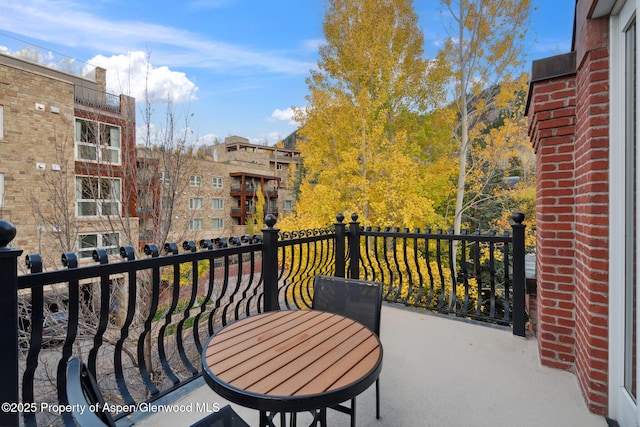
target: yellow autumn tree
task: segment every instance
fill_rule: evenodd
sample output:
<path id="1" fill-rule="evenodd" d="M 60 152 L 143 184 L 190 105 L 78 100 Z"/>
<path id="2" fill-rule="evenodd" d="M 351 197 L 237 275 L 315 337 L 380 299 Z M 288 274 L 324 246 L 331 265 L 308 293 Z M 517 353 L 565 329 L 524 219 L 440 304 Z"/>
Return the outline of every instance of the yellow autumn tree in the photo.
<path id="1" fill-rule="evenodd" d="M 440 93 L 437 79 L 424 79 L 429 69 L 423 57 L 423 38 L 411 0 L 329 0 L 323 27 L 327 44 L 320 46 L 320 58 L 317 71 L 313 71 L 307 81 L 309 88 L 308 107 L 298 110 L 296 118 L 301 123 L 299 149 L 304 160 L 296 219 L 288 223 L 292 226 L 318 227 L 333 223 L 336 213 L 358 213 L 364 223 L 381 225 L 390 224 L 409 227 L 438 222 L 433 200 L 428 196 L 427 167 L 430 140 L 418 137 L 417 118 Z"/>
<path id="2" fill-rule="evenodd" d="M 528 28 L 529 15 L 531 0 L 442 0 L 441 4 L 449 19 L 449 34 L 439 57 L 448 64 L 451 71 L 451 83 L 453 104 L 456 112 L 451 134 L 458 148 L 458 169 L 457 188 L 454 217 L 454 233 L 459 234 L 464 212 L 477 205 L 478 198 L 466 198 L 469 183 L 469 161 L 475 150 L 474 142 L 481 139 L 488 110 L 496 108 L 491 104 L 498 99 L 495 95 L 500 89 L 499 82 L 518 74 L 523 60 L 523 40 Z M 477 179 L 474 185 L 478 185 Z"/>

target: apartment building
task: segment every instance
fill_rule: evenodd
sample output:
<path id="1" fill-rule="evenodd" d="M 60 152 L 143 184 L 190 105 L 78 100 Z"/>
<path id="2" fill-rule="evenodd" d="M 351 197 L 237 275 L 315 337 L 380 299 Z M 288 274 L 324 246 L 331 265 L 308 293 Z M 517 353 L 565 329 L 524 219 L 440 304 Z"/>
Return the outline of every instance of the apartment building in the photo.
<path id="1" fill-rule="evenodd" d="M 300 158 L 297 150 L 251 144 L 247 138 L 230 136 L 223 143 L 180 153 L 182 165 L 179 170 L 169 170 L 166 150 L 136 148 L 135 99 L 124 95 L 113 95 L 106 92 L 106 70 L 97 67 L 87 75 L 80 76 L 0 53 L 0 218 L 13 222 L 19 232 L 12 244 L 24 249 L 25 254 L 40 253 L 47 269 L 61 268 L 61 253 L 75 252 L 81 262 L 92 262 L 92 252 L 101 247 L 113 255 L 118 255 L 120 246 L 127 245 L 140 249 L 147 243 L 165 244 L 164 240 L 179 243 L 188 238 L 195 241 L 256 233 L 262 228 L 262 221 L 255 218 L 261 189 L 265 202 L 263 212 L 277 215 L 294 210 L 293 177 Z"/>
<path id="2" fill-rule="evenodd" d="M 135 101 L 131 96 L 106 94 L 106 71 L 98 67 L 82 77 L 12 56 L 0 54 L 0 217 L 13 223 L 19 231 L 12 244 L 25 250 L 25 254 L 40 253 L 46 269 L 60 268 L 61 252 L 76 252 L 80 259 L 90 259 L 94 248 L 103 247 L 115 254 L 123 243 L 137 245 L 138 221 L 134 214 L 135 198 L 130 189 L 132 167 L 135 163 Z"/>
<path id="3" fill-rule="evenodd" d="M 183 168 L 179 172 L 168 170 L 163 165 L 174 165 L 179 162 L 167 162 L 162 152 L 150 153 L 146 150 L 138 150 L 138 162 L 140 169 L 149 169 L 148 187 L 143 187 L 138 196 L 137 211 L 140 216 L 140 244 L 155 242 L 163 227 L 171 227 L 167 234 L 167 240 L 179 243 L 186 239 L 197 241 L 201 239 L 211 239 L 257 233 L 263 226 L 261 218 L 257 218 L 260 191 L 264 198 L 263 214 L 281 215 L 294 210 L 295 202 L 293 182 L 300 158 L 298 150 L 253 144 L 246 138 L 237 136 L 226 137 L 223 143 L 201 148 L 198 152 L 192 154 L 192 160 L 183 162 Z M 173 201 L 170 195 L 180 193 Z M 158 177 L 157 181 L 152 180 L 154 175 Z"/>

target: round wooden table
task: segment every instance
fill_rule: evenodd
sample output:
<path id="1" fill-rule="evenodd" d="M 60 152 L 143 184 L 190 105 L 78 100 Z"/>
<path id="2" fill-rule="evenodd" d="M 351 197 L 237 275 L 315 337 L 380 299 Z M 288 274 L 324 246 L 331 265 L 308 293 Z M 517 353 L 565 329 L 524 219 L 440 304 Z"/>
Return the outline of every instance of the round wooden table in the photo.
<path id="1" fill-rule="evenodd" d="M 267 422 L 262 420 L 264 413 L 289 413 L 320 410 L 349 400 L 367 389 L 379 376 L 382 366 L 383 348 L 376 334 L 358 322 L 339 315 L 313 310 L 273 311 L 242 319 L 224 328 L 209 339 L 202 353 L 203 373 L 206 382 L 216 393 L 232 402 L 261 411 L 261 425 Z"/>

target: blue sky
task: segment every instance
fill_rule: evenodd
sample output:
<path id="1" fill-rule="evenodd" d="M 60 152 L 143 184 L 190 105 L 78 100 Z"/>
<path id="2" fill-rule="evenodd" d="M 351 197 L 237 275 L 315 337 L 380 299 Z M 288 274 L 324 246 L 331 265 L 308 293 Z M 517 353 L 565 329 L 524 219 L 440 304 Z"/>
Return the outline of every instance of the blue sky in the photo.
<path id="1" fill-rule="evenodd" d="M 177 115 L 189 118 L 194 137 L 205 143 L 232 135 L 245 136 L 255 143 L 273 143 L 294 131 L 297 125 L 290 120 L 291 108 L 304 106 L 307 89 L 305 79 L 318 62 L 317 45 L 323 41 L 322 26 L 325 2 L 320 0 L 173 0 L 0 0 L 0 50 L 11 51 L 35 45 L 52 54 L 52 62 L 63 55 L 75 59 L 78 67 L 91 64 L 107 68 L 108 92 L 129 94 L 141 99 L 148 64 L 151 93 L 165 100 L 167 91 L 171 91 Z M 528 40 L 528 59 L 532 60 L 570 51 L 575 0 L 532 0 L 534 8 Z M 434 57 L 439 44 L 445 36 L 437 0 L 413 0 L 425 38 L 425 56 Z"/>

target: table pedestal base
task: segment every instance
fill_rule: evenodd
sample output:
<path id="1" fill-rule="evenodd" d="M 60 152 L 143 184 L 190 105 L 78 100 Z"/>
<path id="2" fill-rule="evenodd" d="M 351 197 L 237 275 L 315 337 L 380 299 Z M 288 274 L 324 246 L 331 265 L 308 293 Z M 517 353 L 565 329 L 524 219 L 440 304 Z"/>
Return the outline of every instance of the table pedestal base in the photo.
<path id="1" fill-rule="evenodd" d="M 287 426 L 287 415 L 288 415 L 290 427 L 297 427 L 297 413 L 274 412 L 260 411 L 260 419 L 259 423 L 260 427 L 277 427 L 273 419 L 279 418 L 280 422 L 279 426 L 283 427 Z M 316 427 L 314 426 L 326 427 L 326 410 L 325 408 L 313 411 L 307 411 L 314 417 L 309 427 Z"/>

